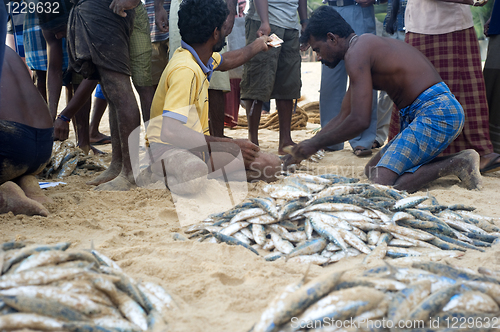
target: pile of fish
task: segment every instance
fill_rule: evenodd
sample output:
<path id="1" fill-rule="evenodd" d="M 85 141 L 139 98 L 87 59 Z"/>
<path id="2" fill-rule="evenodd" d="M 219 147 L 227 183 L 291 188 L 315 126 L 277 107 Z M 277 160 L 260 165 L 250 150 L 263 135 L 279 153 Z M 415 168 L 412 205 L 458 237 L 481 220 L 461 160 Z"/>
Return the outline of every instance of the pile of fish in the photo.
<path id="1" fill-rule="evenodd" d="M 345 257 L 366 254 L 365 263 L 378 259 L 420 256 L 436 260 L 448 257 L 459 257 L 468 249 L 484 251 L 483 247 L 489 247 L 500 235 L 500 228 L 495 225 L 493 219 L 473 213 L 474 208 L 462 204 L 442 205 L 431 195 L 413 196 L 386 186 L 364 183 L 358 183 L 358 179 L 341 177 L 333 174 L 318 176 L 300 173 L 283 178 L 281 183 L 268 185 L 263 189 L 270 197 L 253 198 L 236 206 L 228 211 L 213 215 L 201 223 L 189 227 L 183 232 L 200 241 L 222 242 L 241 245 L 259 254 L 258 250 L 271 251 L 264 258 L 269 261 L 280 259 L 322 265 L 336 262 Z"/>
<path id="2" fill-rule="evenodd" d="M 87 155 L 71 141 L 67 140 L 65 141 L 54 141 L 53 146 L 52 155 L 50 161 L 40 175 L 44 178 L 50 178 L 61 179 L 75 173 L 79 170 L 102 171 L 108 168 L 101 159 L 94 155 Z"/>
<path id="3" fill-rule="evenodd" d="M 361 275 L 349 275 L 348 271 L 326 273 L 304 285 L 304 278 L 298 282 L 287 286 L 282 293 L 275 297 L 264 311 L 260 319 L 253 327 L 252 332 L 331 331 L 490 331 L 500 326 L 500 272 L 482 268 L 478 268 L 479 274 L 471 270 L 429 261 L 413 263 L 412 268 L 402 268 L 387 264 L 366 271 Z"/>
<path id="4" fill-rule="evenodd" d="M 34 245 L 26 246 L 20 242 L 7 242 L 0 245 L 0 331 L 28 329 L 50 331 L 79 331 L 94 332 L 119 331 L 124 332 L 165 330 L 166 325 L 165 316 L 167 311 L 175 307 L 173 300 L 162 287 L 151 282 L 137 282 L 125 274 L 115 262 L 95 250 L 67 250 L 71 243 L 61 243 L 53 245 Z"/>

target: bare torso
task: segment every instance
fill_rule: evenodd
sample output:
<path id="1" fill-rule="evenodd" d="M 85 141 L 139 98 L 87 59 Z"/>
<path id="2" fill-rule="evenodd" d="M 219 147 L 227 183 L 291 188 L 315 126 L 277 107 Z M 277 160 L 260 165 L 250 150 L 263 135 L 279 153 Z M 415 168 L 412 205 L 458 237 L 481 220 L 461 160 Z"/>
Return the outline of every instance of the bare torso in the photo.
<path id="1" fill-rule="evenodd" d="M 40 129 L 51 128 L 53 124 L 48 108 L 42 97 L 34 85 L 27 70 L 25 65 L 19 56 L 11 49 L 6 46 L 2 75 L 0 82 L 0 120 L 6 120 L 16 122 Z"/>
<path id="2" fill-rule="evenodd" d="M 366 81 L 371 81 L 373 89 L 386 91 L 399 109 L 409 106 L 424 90 L 443 80 L 431 63 L 421 52 L 404 42 L 389 38 L 380 37 L 369 34 L 364 34 L 355 39 L 344 57 L 347 72 L 352 82 L 364 81 L 362 85 L 351 84 L 354 101 L 356 97 L 356 86 L 367 87 Z"/>

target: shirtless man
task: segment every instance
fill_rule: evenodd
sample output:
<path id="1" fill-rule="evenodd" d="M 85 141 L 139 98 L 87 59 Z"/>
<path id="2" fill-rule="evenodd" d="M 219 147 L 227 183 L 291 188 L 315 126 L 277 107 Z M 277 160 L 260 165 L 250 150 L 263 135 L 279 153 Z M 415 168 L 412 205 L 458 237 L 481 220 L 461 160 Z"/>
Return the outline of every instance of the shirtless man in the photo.
<path id="1" fill-rule="evenodd" d="M 15 214 L 38 215 L 47 216 L 49 212 L 42 204 L 53 202 L 50 198 L 44 196 L 34 175 L 42 171 L 51 156 L 53 140 L 53 131 L 51 115 L 45 102 L 33 83 L 23 61 L 12 49 L 6 47 L 0 86 L 0 143 L 0 198 L 0 214 L 11 211 Z"/>
<path id="2" fill-rule="evenodd" d="M 333 119 L 314 137 L 304 141 L 292 149 L 291 154 L 286 157 L 285 165 L 298 162 L 309 157 L 319 149 L 351 139 L 367 128 L 370 122 L 372 93 L 373 89 L 386 91 L 400 110 L 403 119 L 400 133 L 369 161 L 365 168 L 365 174 L 374 183 L 393 186 L 398 189 L 413 192 L 435 179 L 449 175 L 457 175 L 468 189 L 478 189 L 481 185 L 481 177 L 479 171 L 479 155 L 473 150 L 466 150 L 455 155 L 441 158 L 436 157 L 459 135 L 465 119 L 463 110 L 433 66 L 419 51 L 401 41 L 367 34 L 357 36 L 352 29 L 333 8 L 325 6 L 319 8 L 312 16 L 301 41 L 309 44 L 324 64 L 333 68 L 343 59 L 350 79 L 350 85 L 342 104 L 341 113 Z"/>

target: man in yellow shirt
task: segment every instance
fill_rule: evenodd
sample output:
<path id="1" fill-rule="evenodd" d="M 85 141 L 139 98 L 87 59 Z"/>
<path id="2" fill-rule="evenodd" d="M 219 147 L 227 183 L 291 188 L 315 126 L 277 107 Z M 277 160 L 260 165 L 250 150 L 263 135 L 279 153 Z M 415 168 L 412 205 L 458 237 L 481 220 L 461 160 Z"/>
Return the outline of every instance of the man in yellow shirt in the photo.
<path id="1" fill-rule="evenodd" d="M 208 117 L 208 89 L 211 76 L 214 70 L 225 71 L 240 66 L 261 51 L 267 51 L 269 38 L 264 36 L 242 49 L 226 53 L 222 56 L 218 53 L 224 46 L 228 30 L 225 22 L 229 13 L 223 0 L 183 0 L 179 10 L 179 26 L 183 44 L 175 53 L 163 73 L 153 100 L 147 134 L 150 146 L 151 171 L 160 176 L 167 176 L 169 188 L 179 194 L 188 194 L 198 191 L 209 173 L 223 168 L 226 174 L 239 171 L 243 162 L 248 180 L 255 180 L 259 179 L 272 180 L 280 169 L 280 159 L 276 156 L 259 152 L 259 147 L 245 139 L 230 139 L 209 136 Z"/>

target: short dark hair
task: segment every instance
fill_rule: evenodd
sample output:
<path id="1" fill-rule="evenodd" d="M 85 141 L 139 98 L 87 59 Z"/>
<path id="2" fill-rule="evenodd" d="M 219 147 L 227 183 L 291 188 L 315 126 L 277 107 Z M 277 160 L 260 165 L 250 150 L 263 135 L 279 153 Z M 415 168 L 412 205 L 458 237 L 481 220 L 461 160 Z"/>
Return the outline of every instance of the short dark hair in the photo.
<path id="1" fill-rule="evenodd" d="M 217 28 L 220 30 L 229 13 L 226 3 L 222 0 L 183 0 L 179 7 L 178 16 L 178 25 L 180 32 L 183 41 L 190 45 L 193 44 L 202 44 L 207 42 L 215 29 Z"/>
<path id="2" fill-rule="evenodd" d="M 342 38 L 346 38 L 355 31 L 352 28 L 335 9 L 329 6 L 321 6 L 313 12 L 309 20 L 309 22 L 304 32 L 301 37 L 301 43 L 307 43 L 312 35 L 317 40 L 325 41 L 327 37 L 327 33 L 330 32 L 339 36 Z"/>

